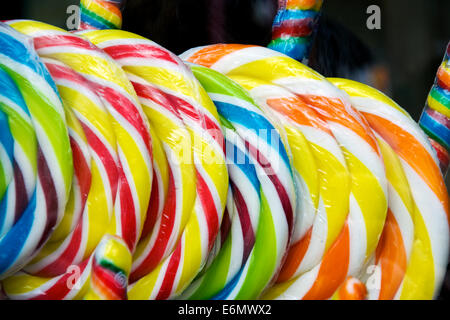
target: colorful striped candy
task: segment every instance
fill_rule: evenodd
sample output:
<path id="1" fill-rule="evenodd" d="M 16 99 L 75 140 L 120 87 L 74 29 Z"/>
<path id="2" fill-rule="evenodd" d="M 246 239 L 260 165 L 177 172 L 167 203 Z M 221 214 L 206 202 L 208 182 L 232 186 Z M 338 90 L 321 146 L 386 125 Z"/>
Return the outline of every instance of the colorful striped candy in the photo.
<path id="1" fill-rule="evenodd" d="M 256 299 L 278 271 L 289 243 L 295 220 L 296 206 L 295 187 L 288 156 L 280 137 L 273 126 L 244 90 L 231 80 L 217 72 L 200 66 L 192 65 L 192 70 L 215 104 L 223 120 L 227 146 L 226 151 L 230 176 L 232 199 L 227 204 L 228 213 L 235 212 L 231 219 L 231 231 L 228 237 L 219 241 L 225 241 L 217 256 L 211 264 L 183 295 L 184 298 L 197 299 Z"/>
<path id="2" fill-rule="evenodd" d="M 165 299 L 178 296 L 192 280 L 204 264 L 217 234 L 222 218 L 228 186 L 228 176 L 225 165 L 225 157 L 223 149 L 223 137 L 219 124 L 217 112 L 211 101 L 189 69 L 174 55 L 151 41 L 131 33 L 110 30 L 83 32 L 83 36 L 87 37 L 96 45 L 104 50 L 120 64 L 130 77 L 144 105 L 148 105 L 152 101 L 161 104 L 157 99 L 161 97 L 168 102 L 176 116 L 184 123 L 192 141 L 192 158 L 186 157 L 182 161 L 193 161 L 196 170 L 197 194 L 192 212 L 168 222 L 167 229 L 176 231 L 172 233 L 162 232 L 157 239 L 162 245 L 155 250 L 138 250 L 134 260 L 144 264 L 133 269 L 143 273 L 136 275 L 136 282 L 130 286 L 129 299 Z M 185 152 L 185 145 L 178 145 L 178 152 Z M 184 184 L 183 188 L 193 188 Z"/>
<path id="3" fill-rule="evenodd" d="M 348 220 L 346 223 L 347 211 L 341 210 L 339 216 L 337 212 L 324 215 L 319 213 L 338 208 L 333 206 L 334 199 L 325 206 L 326 210 L 318 208 L 317 217 L 320 225 L 329 220 L 327 228 L 314 228 L 300 241 L 293 245 L 278 280 L 283 281 L 264 297 L 305 298 L 314 299 L 331 297 L 348 275 L 357 273 L 374 250 L 382 230 L 387 206 L 384 168 L 379 154 L 378 147 L 367 125 L 350 105 L 345 95 L 316 73 L 297 62 L 279 53 L 264 48 L 235 45 L 217 45 L 192 50 L 183 55 L 190 62 L 203 64 L 233 77 L 244 76 L 283 86 L 291 92 L 292 98 L 296 98 L 319 114 L 328 125 L 329 129 L 341 148 L 346 162 L 349 168 L 351 193 L 346 199 L 349 210 Z M 326 177 L 326 172 L 336 173 L 335 168 L 325 172 L 323 181 L 337 181 Z M 336 268 L 336 262 L 341 259 L 340 268 Z M 264 87 L 261 94 L 269 91 Z M 324 246 L 324 237 L 324 233 L 327 240 Z M 359 242 L 352 239 L 359 238 Z"/>
<path id="4" fill-rule="evenodd" d="M 19 274 L 4 281 L 4 287 L 8 296 L 21 299 L 39 299 L 43 298 L 62 299 L 79 298 L 84 295 L 88 287 L 92 261 L 91 254 L 106 233 L 120 235 L 131 251 L 135 248 L 139 239 L 147 212 L 152 182 L 152 144 L 148 122 L 142 111 L 134 91 L 121 69 L 107 55 L 82 38 L 45 24 L 28 21 L 12 21 L 11 25 L 20 30 L 33 36 L 34 43 L 40 54 L 55 60 L 45 60 L 58 81 L 60 90 L 83 124 L 83 129 L 87 134 L 93 158 L 96 160 L 93 169 L 93 182 L 83 216 L 74 230 L 67 238 L 54 242 L 43 255 L 29 267 L 36 275 Z M 77 278 L 76 286 L 67 286 L 71 267 L 81 272 L 81 277 Z M 41 274 L 50 274 L 53 278 L 41 278 Z"/>
<path id="5" fill-rule="evenodd" d="M 350 80 L 338 79 L 330 79 L 333 83 L 350 95 L 352 103 L 364 116 L 381 141 L 381 145 L 390 146 L 400 160 L 391 160 L 389 165 L 400 167 L 404 170 L 404 178 L 399 172 L 396 177 L 388 173 L 392 200 L 398 202 L 409 203 L 409 206 L 397 204 L 390 210 L 404 210 L 399 215 L 396 211 L 389 219 L 386 227 L 394 230 L 385 230 L 386 236 L 393 240 L 388 243 L 381 241 L 376 261 L 381 267 L 381 280 L 380 293 L 375 292 L 375 297 L 383 297 L 385 291 L 388 299 L 395 293 L 394 297 L 401 299 L 430 299 L 435 298 L 440 288 L 446 270 L 449 245 L 449 220 L 448 195 L 442 175 L 439 169 L 439 162 L 425 134 L 407 113 L 395 103 L 377 90 Z M 400 188 L 405 188 L 405 176 L 412 196 L 412 203 Z M 389 264 L 399 265 L 397 272 L 392 274 Z M 415 226 L 412 231 L 410 218 Z M 391 255 L 390 251 L 401 251 Z M 386 262 L 390 258 L 395 260 Z"/>
<path id="6" fill-rule="evenodd" d="M 121 4 L 123 0 L 80 0 L 80 7 L 81 19 L 79 29 L 83 30 L 90 29 L 120 29 L 122 25 L 122 15 L 120 9 Z"/>
<path id="7" fill-rule="evenodd" d="M 278 0 L 278 11 L 273 23 L 272 30 L 272 40 L 268 46 L 269 48 L 283 53 L 299 61 L 307 63 L 312 44 L 315 28 L 318 22 L 323 0 Z"/>
<path id="8" fill-rule="evenodd" d="M 2 201 L 2 208 L 0 216 L 0 274 L 3 278 L 19 270 L 35 255 L 37 251 L 48 239 L 52 231 L 61 221 L 69 195 L 73 173 L 72 156 L 63 108 L 56 87 L 47 70 L 39 60 L 30 40 L 3 23 L 0 26 L 0 42 L 2 49 L 0 53 L 0 67 L 3 71 L 2 85 L 7 87 L 8 91 L 2 92 L 2 111 L 10 117 L 17 117 L 18 124 L 9 123 L 12 134 L 18 136 L 14 148 L 18 156 L 15 161 L 14 180 Z M 35 131 L 35 135 L 31 131 Z"/>
<path id="9" fill-rule="evenodd" d="M 450 43 L 449 41 L 443 61 L 438 70 L 435 82 L 428 96 L 426 105 L 419 121 L 420 126 L 430 138 L 432 145 L 436 151 L 440 164 L 444 176 L 447 172 L 449 164 L 450 140 L 450 62 L 449 58 L 450 54 Z"/>

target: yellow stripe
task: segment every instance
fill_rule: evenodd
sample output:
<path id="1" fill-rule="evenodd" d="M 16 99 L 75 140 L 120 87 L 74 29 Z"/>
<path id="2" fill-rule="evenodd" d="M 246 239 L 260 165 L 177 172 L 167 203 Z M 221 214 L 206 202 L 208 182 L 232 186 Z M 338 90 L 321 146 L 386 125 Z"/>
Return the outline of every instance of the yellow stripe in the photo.
<path id="1" fill-rule="evenodd" d="M 383 229 L 386 217 L 388 204 L 386 195 L 376 176 L 356 157 L 345 148 L 341 147 L 346 159 L 351 175 L 351 191 L 358 203 L 365 221 L 367 242 L 366 254 L 366 258 L 373 254 L 376 248 Z"/>
<path id="2" fill-rule="evenodd" d="M 267 81 L 274 82 L 280 79 L 290 77 L 298 77 L 316 80 L 323 80 L 324 78 L 316 72 L 302 64 L 288 57 L 280 56 L 271 57 L 265 58 L 244 64 L 235 68 L 226 74 L 229 76 L 244 75 L 253 78 L 259 78 Z"/>

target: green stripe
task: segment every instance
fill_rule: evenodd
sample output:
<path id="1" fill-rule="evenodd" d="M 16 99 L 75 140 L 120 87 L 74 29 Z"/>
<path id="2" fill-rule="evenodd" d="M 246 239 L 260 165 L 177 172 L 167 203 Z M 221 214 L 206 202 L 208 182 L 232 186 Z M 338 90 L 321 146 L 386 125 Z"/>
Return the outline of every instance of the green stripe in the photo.
<path id="1" fill-rule="evenodd" d="M 447 141 L 444 140 L 433 132 L 428 129 L 428 128 L 424 126 L 420 123 L 420 126 L 427 136 L 431 138 L 437 142 L 446 149 L 446 150 L 450 152 L 450 146 Z"/>
<path id="2" fill-rule="evenodd" d="M 448 109 L 450 109 L 450 100 L 444 95 L 435 88 L 434 86 L 430 93 L 430 95 L 433 99 L 437 101 Z"/>
<path id="3" fill-rule="evenodd" d="M 37 142 L 35 132 L 33 127 L 18 113 L 11 107 L 5 104 L 0 102 L 0 108 L 8 117 L 8 122 L 10 127 L 11 133 L 14 139 L 14 143 L 16 143 L 20 145 L 30 164 L 35 175 L 37 171 Z"/>
<path id="4" fill-rule="evenodd" d="M 87 15 L 91 18 L 98 21 L 106 26 L 111 29 L 118 29 L 119 27 L 120 26 L 116 25 L 102 17 L 91 11 L 82 5 L 80 5 L 80 9 L 81 13 L 83 13 Z"/>
<path id="5" fill-rule="evenodd" d="M 273 276 L 276 271 L 277 251 L 277 243 L 276 232 L 269 203 L 263 191 L 261 189 L 261 210 L 259 223 L 255 243 L 249 263 L 250 263 L 246 277 L 246 278 L 235 300 L 241 300 L 254 299 L 258 298 Z"/>
<path id="6" fill-rule="evenodd" d="M 34 120 L 40 124 L 44 131 L 51 145 L 58 163 L 64 181 L 66 194 L 68 194 L 70 189 L 73 175 L 73 165 L 71 149 L 68 133 L 65 122 L 59 113 L 55 109 L 42 93 L 35 91 L 33 84 L 29 82 L 26 78 L 5 66 L 5 71 L 7 71 L 13 79 L 20 90 Z M 55 168 L 50 168 L 50 170 L 55 170 Z"/>
<path id="7" fill-rule="evenodd" d="M 217 94 L 221 94 L 241 99 L 259 108 L 254 102 L 247 92 L 241 86 L 224 75 L 218 72 L 208 68 L 200 66 L 190 66 L 195 76 L 200 82 L 205 90 L 209 93 Z"/>

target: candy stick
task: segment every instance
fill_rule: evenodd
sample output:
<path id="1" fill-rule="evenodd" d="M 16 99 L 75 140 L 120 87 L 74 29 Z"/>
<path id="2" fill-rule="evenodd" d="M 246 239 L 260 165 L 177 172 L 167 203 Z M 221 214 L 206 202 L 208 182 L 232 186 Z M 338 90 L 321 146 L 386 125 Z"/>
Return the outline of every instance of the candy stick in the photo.
<path id="1" fill-rule="evenodd" d="M 80 0 L 80 7 L 81 19 L 79 28 L 80 30 L 93 29 L 120 29 L 122 25 L 122 15 L 120 9 L 121 5 L 126 1 L 123 0 Z"/>
<path id="2" fill-rule="evenodd" d="M 348 80 L 340 79 L 330 79 L 333 83 L 350 95 L 352 103 L 365 117 L 380 139 L 392 148 L 398 157 L 409 184 L 415 207 L 413 215 L 414 229 L 414 238 L 405 276 L 394 298 L 403 299 L 431 299 L 436 297 L 446 270 L 449 245 L 449 226 L 448 195 L 442 175 L 439 169 L 439 162 L 426 136 L 408 114 L 394 102 L 378 91 L 365 85 Z M 403 242 L 407 243 L 407 238 L 411 236 L 401 227 Z M 381 289 L 387 285 L 382 283 Z M 403 262 L 399 261 L 400 267 Z M 397 243 L 402 242 L 401 238 Z M 382 281 L 387 278 L 382 277 Z"/>
<path id="3" fill-rule="evenodd" d="M 206 261 L 207 255 L 213 244 L 222 218 L 228 186 L 228 175 L 226 171 L 223 147 L 223 138 L 218 121 L 217 112 L 213 104 L 187 67 L 174 55 L 147 39 L 122 31 L 91 31 L 82 34 L 113 57 L 128 73 L 141 97 L 151 100 L 156 98 L 152 88 L 160 89 L 155 94 L 164 96 L 170 101 L 189 132 L 193 146 L 193 160 L 195 165 L 197 178 L 197 195 L 194 206 L 181 237 L 172 251 L 165 249 L 170 255 L 162 259 L 160 264 L 155 268 L 131 286 L 129 293 L 129 299 L 165 299 L 178 296 L 192 280 Z"/>
<path id="4" fill-rule="evenodd" d="M 450 62 L 449 58 L 450 52 L 450 43 L 449 41 L 443 61 L 438 70 L 434 84 L 428 96 L 427 101 L 419 122 L 421 127 L 429 137 L 433 147 L 436 151 L 440 164 L 441 170 L 445 176 L 448 170 L 449 162 L 450 138 L 450 123 L 449 119 L 450 115 Z"/>
<path id="5" fill-rule="evenodd" d="M 13 177 L 14 145 L 14 140 L 11 134 L 7 116 L 4 112 L 0 110 L 0 126 L 2 129 L 0 132 L 0 201 L 1 201 Z"/>
<path id="6" fill-rule="evenodd" d="M 230 180 L 234 201 L 227 204 L 229 211 L 236 208 L 237 212 L 232 221 L 231 234 L 225 241 L 224 246 L 216 259 L 202 276 L 196 280 L 183 296 L 198 299 L 212 298 L 219 299 L 256 299 L 278 271 L 288 244 L 288 240 L 293 228 L 296 203 L 294 182 L 287 153 L 280 137 L 271 123 L 242 88 L 226 77 L 208 68 L 192 65 L 191 69 L 214 102 L 224 122 L 227 146 L 227 156 L 229 163 Z M 260 198 L 260 205 L 250 202 Z"/>
<path id="7" fill-rule="evenodd" d="M 8 231 L 1 236 L 0 241 L 0 274 L 4 277 L 17 271 L 24 266 L 47 240 L 52 229 L 61 221 L 71 185 L 73 172 L 72 157 L 63 108 L 55 86 L 44 66 L 40 62 L 29 40 L 22 35 L 4 24 L 0 24 L 0 41 L 3 49 L 0 55 L 0 67 L 13 79 L 23 96 L 20 107 L 13 105 L 15 112 L 23 112 L 27 107 L 32 120 L 28 122 L 25 111 L 21 116 L 29 125 L 33 124 L 36 130 L 36 135 L 39 146 L 35 154 L 38 161 L 31 164 L 31 169 L 36 181 L 31 183 L 33 191 L 26 194 L 27 199 L 17 208 L 19 215 L 15 224 L 9 224 Z M 25 185 L 15 187 L 22 187 L 22 196 L 25 190 L 29 191 Z M 30 171 L 26 171 L 27 177 L 22 178 L 27 181 Z"/>
<path id="8" fill-rule="evenodd" d="M 319 19 L 320 10 L 322 6 L 323 0 L 278 0 L 278 11 L 273 23 L 272 32 L 272 40 L 267 47 L 283 53 L 297 60 L 307 64 L 314 36 L 314 32 Z"/>
<path id="9" fill-rule="evenodd" d="M 90 282 L 90 289 L 83 299 L 90 300 L 126 300 L 127 296 L 127 290 L 128 278 L 131 268 L 131 264 L 132 256 L 126 243 L 121 238 L 113 236 L 107 236 L 102 239 L 97 248 L 93 257 L 92 268 L 92 272 Z"/>
<path id="10" fill-rule="evenodd" d="M 231 76 L 242 75 L 248 77 L 259 78 L 265 81 L 284 86 L 317 112 L 328 122 L 331 131 L 342 149 L 351 174 L 352 193 L 350 199 L 350 220 L 356 223 L 344 223 L 345 213 L 331 230 L 334 234 L 329 243 L 329 250 L 319 250 L 319 259 L 324 255 L 322 263 L 314 267 L 314 263 L 309 267 L 310 271 L 301 278 L 278 287 L 275 296 L 282 296 L 281 292 L 286 291 L 285 298 L 291 294 L 298 298 L 326 298 L 331 296 L 348 274 L 356 273 L 375 248 L 382 230 L 386 209 L 385 183 L 384 171 L 377 145 L 366 124 L 351 107 L 343 94 L 315 72 L 281 54 L 262 48 L 234 45 L 216 45 L 192 50 L 183 55 L 187 60 L 205 65 Z M 286 273 L 281 275 L 283 280 L 289 280 L 305 271 L 298 268 L 306 249 L 292 252 L 294 259 L 288 258 L 283 268 Z M 338 258 L 342 253 L 350 250 L 350 244 L 353 251 L 352 255 L 346 254 L 347 258 L 353 260 L 348 262 L 348 268 L 333 268 Z M 380 201 L 375 201 L 376 206 L 370 201 L 368 193 L 362 192 L 358 189 L 360 185 L 368 185 L 368 190 Z M 365 240 L 359 247 L 356 241 L 350 241 L 349 237 L 358 230 Z M 358 222 L 366 227 L 350 229 Z M 303 246 L 309 247 L 306 240 Z M 310 249 L 313 254 L 318 251 Z M 338 278 L 335 272 L 340 272 Z"/>

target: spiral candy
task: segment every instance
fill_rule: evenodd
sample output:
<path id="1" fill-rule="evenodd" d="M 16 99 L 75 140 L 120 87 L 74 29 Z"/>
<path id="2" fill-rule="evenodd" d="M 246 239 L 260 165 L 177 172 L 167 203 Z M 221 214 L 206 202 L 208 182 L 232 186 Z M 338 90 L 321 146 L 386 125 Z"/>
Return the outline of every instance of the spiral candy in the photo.
<path id="1" fill-rule="evenodd" d="M 331 296 L 348 273 L 355 273 L 374 250 L 382 230 L 386 208 L 384 168 L 380 158 L 377 145 L 368 128 L 356 112 L 352 110 L 344 95 L 316 73 L 281 54 L 263 48 L 233 45 L 217 46 L 194 49 L 183 56 L 189 61 L 203 64 L 231 76 L 245 76 L 272 82 L 286 87 L 324 118 L 329 123 L 329 127 L 342 149 L 351 174 L 352 193 L 349 200 L 350 218 L 354 223 L 345 223 L 347 213 L 344 209 L 340 215 L 336 213 L 327 215 L 331 222 L 328 231 L 326 246 L 321 248 L 309 241 L 310 233 L 291 253 L 283 267 L 280 276 L 285 281 L 290 280 L 293 290 L 293 296 L 311 298 Z M 329 266 L 334 264 L 335 259 L 344 253 L 335 248 L 348 247 L 356 241 L 349 241 L 347 229 L 352 227 L 356 230 L 366 229 L 363 235 L 367 241 L 364 246 L 352 246 L 352 261 L 348 261 L 349 269 L 333 270 Z M 361 192 L 359 186 L 367 184 L 377 202 L 376 208 L 371 204 L 367 193 Z M 285 297 L 289 297 L 289 284 L 276 286 L 286 292 Z M 302 260 L 310 257 L 304 254 L 309 246 L 311 251 L 311 262 Z M 290 279 L 308 271 L 309 273 L 296 281 Z M 364 221 L 365 227 L 358 227 L 358 221 Z M 324 263 L 317 265 L 324 255 Z M 324 215 L 319 215 L 319 222 L 324 219 Z M 326 209 L 337 209 L 326 205 Z M 264 75 L 258 70 L 265 70 Z M 339 270 L 341 276 L 335 275 Z M 350 259 L 348 252 L 345 256 Z M 334 109 L 326 105 L 332 105 Z M 324 237 L 320 236 L 316 241 Z"/>
<path id="2" fill-rule="evenodd" d="M 351 96 L 352 104 L 362 113 L 381 140 L 395 151 L 410 187 L 414 207 L 412 217 L 414 224 L 414 230 L 401 226 L 397 227 L 397 239 L 386 246 L 394 246 L 403 245 L 407 250 L 410 245 L 408 238 L 414 237 L 407 267 L 400 285 L 395 296 L 401 299 L 431 299 L 435 297 L 440 287 L 446 268 L 448 255 L 449 233 L 448 195 L 442 175 L 439 169 L 439 162 L 426 136 L 420 128 L 407 113 L 391 100 L 374 89 L 350 80 L 332 79 L 333 83 L 345 91 Z M 382 266 L 381 290 L 388 285 L 382 281 L 392 282 L 389 274 L 385 275 L 386 270 Z M 407 222 L 408 217 L 400 219 L 397 214 L 398 224 Z M 380 252 L 378 262 L 383 254 L 386 249 Z M 398 190 L 394 184 L 391 189 Z M 402 191 L 397 191 L 400 196 Z M 401 261 L 397 264 L 402 265 Z"/>
<path id="3" fill-rule="evenodd" d="M 47 240 L 51 231 L 61 221 L 69 194 L 73 173 L 72 158 L 68 133 L 63 108 L 54 83 L 47 71 L 37 56 L 29 40 L 19 33 L 2 23 L 0 27 L 0 41 L 2 48 L 0 55 L 0 68 L 4 70 L 2 78 L 2 85 L 6 85 L 9 90 L 2 92 L 2 111 L 12 117 L 17 117 L 16 124 L 10 123 L 10 128 L 17 139 L 14 146 L 15 160 L 14 179 L 2 200 L 0 251 L 0 273 L 3 278 L 17 271 L 24 266 Z M 30 132 L 36 130 L 35 135 Z"/>
<path id="4" fill-rule="evenodd" d="M 233 202 L 227 204 L 228 212 L 237 211 L 232 221 L 230 238 L 220 240 L 225 242 L 224 246 L 216 259 L 202 276 L 194 282 L 184 295 L 194 299 L 204 298 L 227 299 L 246 299 L 257 298 L 279 269 L 294 225 L 296 209 L 295 187 L 287 153 L 281 139 L 273 126 L 254 103 L 244 90 L 235 83 L 217 72 L 200 66 L 192 65 L 192 70 L 215 104 L 224 122 L 227 146 L 227 156 L 229 163 L 231 190 Z M 259 200 L 260 204 L 251 203 L 255 200 Z M 266 261 L 263 266 L 260 261 Z"/>
<path id="5" fill-rule="evenodd" d="M 92 185 L 92 201 L 88 201 L 84 214 L 71 236 L 55 244 L 59 249 L 55 251 L 49 250 L 29 269 L 36 272 L 36 276 L 20 274 L 5 281 L 5 291 L 9 295 L 8 291 L 17 298 L 41 297 L 43 291 L 48 296 L 59 299 L 79 297 L 85 292 L 91 264 L 91 254 L 105 233 L 117 234 L 123 237 L 130 250 L 134 250 L 140 236 L 148 205 L 152 175 L 152 162 L 151 143 L 148 124 L 143 114 L 132 87 L 124 75 L 120 77 L 121 69 L 106 55 L 85 40 L 56 28 L 41 23 L 26 21 L 15 21 L 9 23 L 24 32 L 34 35 L 35 46 L 42 55 L 58 60 L 57 63 L 47 61 L 57 78 L 61 79 L 60 87 L 69 100 L 75 97 L 74 104 L 79 101 L 77 115 L 83 120 L 84 128 L 90 138 L 90 145 L 96 160 L 96 170 L 93 176 L 97 182 Z M 77 264 L 81 273 L 80 282 L 84 283 L 73 290 L 65 285 L 68 275 L 65 268 Z M 34 283 L 26 287 L 29 292 L 21 292 L 19 285 L 27 282 Z M 48 273 L 55 278 L 39 278 L 42 272 Z M 66 49 L 72 44 L 71 54 L 58 51 Z M 96 205 L 99 212 L 88 214 Z M 111 127 L 113 132 L 107 132 Z M 100 72 L 99 66 L 104 67 Z"/>
<path id="6" fill-rule="evenodd" d="M 268 46 L 269 48 L 283 53 L 299 61 L 307 61 L 312 44 L 314 29 L 319 19 L 320 10 L 322 6 L 323 0 L 278 0 L 278 12 L 274 19 L 272 30 L 272 40 Z"/>
<path id="7" fill-rule="evenodd" d="M 178 296 L 192 280 L 206 261 L 208 253 L 214 242 L 222 219 L 228 185 L 228 177 L 225 165 L 225 156 L 223 150 L 223 136 L 219 125 L 217 111 L 209 98 L 187 67 L 174 55 L 149 40 L 124 31 L 89 31 L 82 34 L 104 50 L 120 64 L 130 77 L 146 109 L 156 108 L 151 102 L 158 104 L 157 98 L 162 96 L 172 105 L 177 117 L 182 120 L 190 135 L 193 147 L 192 159 L 188 158 L 181 161 L 193 161 L 196 170 L 197 192 L 192 214 L 180 218 L 181 222 L 166 226 L 176 231 L 167 245 L 163 243 L 157 250 L 161 251 L 155 263 L 154 251 L 148 248 L 138 249 L 134 260 L 144 265 L 133 267 L 132 278 L 138 281 L 130 286 L 129 295 L 130 299 L 165 299 Z M 140 269 L 143 274 L 134 278 L 133 273 Z M 161 236 L 168 237 L 165 231 Z M 147 245 L 154 246 L 150 240 Z M 163 239 L 159 237 L 159 241 L 167 241 Z M 179 278 L 174 276 L 180 272 Z M 145 255 L 142 259 L 139 254 Z"/>

